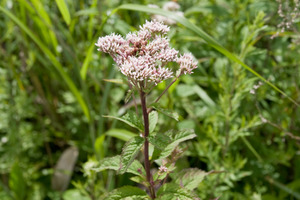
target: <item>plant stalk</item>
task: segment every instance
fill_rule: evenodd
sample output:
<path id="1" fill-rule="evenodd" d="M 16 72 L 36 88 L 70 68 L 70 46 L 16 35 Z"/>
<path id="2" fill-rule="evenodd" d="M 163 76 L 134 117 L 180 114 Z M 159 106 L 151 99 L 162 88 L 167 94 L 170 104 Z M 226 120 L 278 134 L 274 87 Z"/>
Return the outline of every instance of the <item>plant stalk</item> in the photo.
<path id="1" fill-rule="evenodd" d="M 149 133 L 149 115 L 147 111 L 146 100 L 146 94 L 141 88 L 140 94 L 142 110 L 143 114 L 144 124 L 144 136 L 145 140 L 144 145 L 144 162 L 147 180 L 149 184 L 149 191 L 151 198 L 151 199 L 155 199 L 155 192 L 153 179 L 150 170 L 149 151 L 149 143 L 148 139 Z"/>
<path id="2" fill-rule="evenodd" d="M 165 93 L 178 79 L 178 77 L 176 77 L 165 89 L 155 101 L 156 104 Z"/>

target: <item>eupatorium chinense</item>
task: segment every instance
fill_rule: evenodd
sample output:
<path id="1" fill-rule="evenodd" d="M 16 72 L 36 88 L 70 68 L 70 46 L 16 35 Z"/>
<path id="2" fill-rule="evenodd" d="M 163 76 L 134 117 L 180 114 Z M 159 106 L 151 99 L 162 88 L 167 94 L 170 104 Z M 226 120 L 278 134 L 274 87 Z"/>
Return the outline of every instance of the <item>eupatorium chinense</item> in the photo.
<path id="1" fill-rule="evenodd" d="M 164 80 L 174 76 L 174 71 L 166 67 L 167 63 L 172 62 L 176 63 L 180 66 L 177 72 L 178 77 L 183 74 L 191 74 L 193 69 L 197 68 L 197 62 L 192 55 L 193 54 L 188 53 L 178 56 L 178 51 L 170 47 L 169 40 L 166 35 L 170 29 L 168 26 L 156 21 L 146 21 L 145 25 L 140 26 L 140 30 L 136 32 L 127 34 L 125 38 L 114 33 L 104 37 L 100 37 L 95 45 L 98 47 L 98 51 L 101 51 L 110 54 L 116 63 L 119 69 L 128 79 L 131 84 L 140 89 L 148 89 Z"/>

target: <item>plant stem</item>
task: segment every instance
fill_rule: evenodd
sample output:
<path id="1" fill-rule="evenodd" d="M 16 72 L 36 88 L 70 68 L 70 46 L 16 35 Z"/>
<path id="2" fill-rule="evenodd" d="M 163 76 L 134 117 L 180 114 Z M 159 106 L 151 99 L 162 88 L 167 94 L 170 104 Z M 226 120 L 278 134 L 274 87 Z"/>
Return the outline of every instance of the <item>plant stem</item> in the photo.
<path id="1" fill-rule="evenodd" d="M 146 101 L 146 94 L 141 88 L 140 94 L 142 110 L 143 114 L 144 124 L 144 136 L 145 140 L 144 145 L 144 162 L 147 180 L 149 184 L 149 190 L 151 198 L 151 199 L 155 199 L 155 195 L 154 184 L 152 176 L 150 170 L 149 151 L 149 143 L 148 139 L 149 133 L 149 118 L 147 110 Z"/>
<path id="2" fill-rule="evenodd" d="M 157 103 L 160 99 L 167 91 L 178 79 L 179 76 L 175 78 L 165 89 L 160 95 L 154 102 L 155 103 Z M 150 113 L 151 112 L 153 108 L 149 108 L 148 113 Z"/>
<path id="3" fill-rule="evenodd" d="M 170 87 L 171 86 L 177 81 L 178 77 L 176 77 L 165 89 L 155 101 L 156 104 L 164 94 Z"/>

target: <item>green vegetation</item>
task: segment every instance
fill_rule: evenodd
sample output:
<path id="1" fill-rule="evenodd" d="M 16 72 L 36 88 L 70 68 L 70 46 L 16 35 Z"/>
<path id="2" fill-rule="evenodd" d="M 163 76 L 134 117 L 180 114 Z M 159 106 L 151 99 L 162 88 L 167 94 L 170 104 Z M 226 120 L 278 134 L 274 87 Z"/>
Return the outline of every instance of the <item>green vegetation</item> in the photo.
<path id="1" fill-rule="evenodd" d="M 139 163 L 130 159 L 131 165 L 126 166 L 128 174 L 118 174 L 120 156 L 124 144 L 128 141 L 139 138 L 133 125 L 140 129 L 139 125 L 131 122 L 136 119 L 124 120 L 124 113 L 135 113 L 135 106 L 125 78 L 117 69 L 113 60 L 109 55 L 96 51 L 97 38 L 114 32 L 124 36 L 139 29 L 147 20 L 161 14 L 174 20 L 169 33 L 170 45 L 181 52 L 191 52 L 200 63 L 192 75 L 186 75 L 172 85 L 168 91 L 153 108 L 161 114 L 154 116 L 157 127 L 150 125 L 151 132 L 164 133 L 172 127 L 180 134 L 185 129 L 193 129 L 197 137 L 180 144 L 181 148 L 186 150 L 176 164 L 175 173 L 171 173 L 168 181 L 172 179 L 179 185 L 189 187 L 201 199 L 271 200 L 300 199 L 300 56 L 300 8 L 297 0 L 282 1 L 266 0 L 194 0 L 178 1 L 183 16 L 161 9 L 167 1 L 125 0 L 78 1 L 64 0 L 1 0 L 0 5 L 0 184 L 0 200 L 37 200 L 41 199 L 86 200 L 103 199 L 109 193 L 116 199 L 120 199 L 114 189 L 121 188 L 122 192 L 140 199 L 146 196 L 143 187 L 137 188 Z M 148 96 L 147 102 L 153 102 L 173 80 L 169 79 L 157 85 Z M 181 191 L 184 200 L 189 195 L 176 185 L 166 184 L 157 191 L 158 195 L 168 191 Z M 191 172 L 183 183 L 177 178 L 183 175 L 180 171 L 188 168 L 198 168 L 208 173 Z M 137 160 L 143 160 L 143 156 L 136 148 Z M 165 193 L 164 199 L 174 199 L 170 193 Z M 156 170 L 161 164 L 153 162 L 151 166 Z M 147 4 L 156 4 L 159 8 L 148 7 Z M 169 143 L 173 150 L 178 143 Z M 192 181 L 192 176 L 199 177 L 198 181 Z"/>

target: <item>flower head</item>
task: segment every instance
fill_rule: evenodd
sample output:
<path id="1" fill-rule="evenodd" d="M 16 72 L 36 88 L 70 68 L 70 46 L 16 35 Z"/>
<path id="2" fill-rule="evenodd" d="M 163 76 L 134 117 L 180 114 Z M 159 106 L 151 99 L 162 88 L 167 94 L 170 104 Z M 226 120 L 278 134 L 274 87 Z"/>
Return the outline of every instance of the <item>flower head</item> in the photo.
<path id="1" fill-rule="evenodd" d="M 97 51 L 102 51 L 106 53 L 119 52 L 122 45 L 125 44 L 126 41 L 121 37 L 123 36 L 117 35 L 113 33 L 113 34 L 104 37 L 100 37 L 95 45 L 98 47 Z"/>
<path id="2" fill-rule="evenodd" d="M 125 38 L 119 35 L 112 33 L 110 36 L 100 37 L 95 45 L 98 47 L 98 51 L 109 53 L 117 64 L 120 71 L 129 79 L 130 83 L 139 88 L 144 89 L 150 88 L 164 80 L 173 76 L 173 71 L 165 66 L 169 62 L 177 62 L 180 66 L 181 74 L 192 73 L 192 70 L 197 67 L 197 63 L 191 54 L 185 54 L 178 58 L 178 51 L 170 47 L 168 38 L 165 35 L 169 32 L 169 27 L 157 21 L 146 21 L 145 25 L 140 26 L 140 30 L 136 32 L 127 34 Z"/>
<path id="3" fill-rule="evenodd" d="M 189 74 L 193 73 L 192 70 L 196 68 L 197 68 L 197 64 L 199 64 L 195 60 L 192 54 L 190 53 L 186 53 L 182 55 L 177 59 L 177 62 L 180 66 L 180 73 Z"/>
<path id="4" fill-rule="evenodd" d="M 140 26 L 141 31 L 142 30 L 146 30 L 151 31 L 149 32 L 156 34 L 154 33 L 167 34 L 169 32 L 170 28 L 166 25 L 162 24 L 161 22 L 155 21 L 146 21 L 146 23 L 142 26 Z"/>

